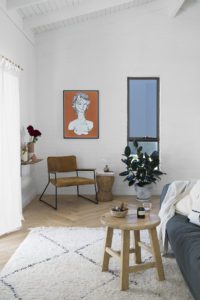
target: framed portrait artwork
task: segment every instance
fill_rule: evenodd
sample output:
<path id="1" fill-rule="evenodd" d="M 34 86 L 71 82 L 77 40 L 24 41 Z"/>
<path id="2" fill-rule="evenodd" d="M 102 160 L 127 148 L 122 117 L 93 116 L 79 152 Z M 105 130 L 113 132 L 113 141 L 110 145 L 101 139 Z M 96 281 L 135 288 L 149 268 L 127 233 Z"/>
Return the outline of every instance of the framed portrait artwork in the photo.
<path id="1" fill-rule="evenodd" d="M 64 131 L 64 138 L 73 139 L 99 139 L 99 91 L 95 90 L 63 90 L 63 117 L 64 125 L 63 123 Z"/>

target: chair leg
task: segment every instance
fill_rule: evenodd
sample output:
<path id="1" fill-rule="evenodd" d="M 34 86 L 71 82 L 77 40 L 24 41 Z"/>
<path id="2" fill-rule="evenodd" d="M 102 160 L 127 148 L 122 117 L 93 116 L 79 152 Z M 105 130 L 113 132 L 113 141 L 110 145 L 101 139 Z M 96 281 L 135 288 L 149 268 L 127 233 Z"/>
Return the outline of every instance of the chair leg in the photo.
<path id="1" fill-rule="evenodd" d="M 94 184 L 95 190 L 95 194 L 96 204 L 98 204 L 98 202 L 97 189 L 96 184 Z"/>
<path id="2" fill-rule="evenodd" d="M 57 211 L 57 186 L 55 186 L 55 208 Z"/>
<path id="3" fill-rule="evenodd" d="M 77 195 L 79 198 L 79 186 L 77 184 Z"/>
<path id="4" fill-rule="evenodd" d="M 77 186 L 77 196 L 85 199 L 96 204 L 98 204 L 97 190 L 96 185 L 97 184 L 94 184 L 95 190 L 95 200 L 89 198 L 80 194 L 79 191 L 79 186 Z"/>
<path id="5" fill-rule="evenodd" d="M 53 208 L 57 210 L 57 188 L 55 185 L 55 206 L 52 205 L 42 199 L 43 196 L 50 182 L 51 181 L 49 181 L 46 186 L 44 190 L 39 198 L 39 202 L 40 201 Z"/>
<path id="6" fill-rule="evenodd" d="M 51 181 L 49 181 L 46 186 L 41 195 L 39 198 L 40 201 L 42 201 L 42 198 L 50 182 Z"/>

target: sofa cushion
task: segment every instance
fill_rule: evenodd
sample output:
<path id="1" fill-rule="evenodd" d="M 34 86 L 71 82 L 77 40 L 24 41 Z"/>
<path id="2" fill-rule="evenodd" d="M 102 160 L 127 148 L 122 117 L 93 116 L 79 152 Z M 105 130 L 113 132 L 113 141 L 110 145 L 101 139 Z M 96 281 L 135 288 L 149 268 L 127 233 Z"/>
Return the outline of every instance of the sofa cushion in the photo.
<path id="1" fill-rule="evenodd" d="M 183 276 L 187 283 L 195 299 L 200 299 L 200 227 L 193 224 L 188 221 L 187 217 L 177 214 L 169 220 L 167 224 L 167 232 L 170 243 L 175 255 L 178 264 Z"/>
<path id="2" fill-rule="evenodd" d="M 189 222 L 190 222 L 196 225 L 200 226 L 200 213 L 196 211 L 192 211 L 188 216 Z"/>
<path id="3" fill-rule="evenodd" d="M 182 215 L 187 216 L 191 213 L 192 209 L 192 199 L 190 195 L 188 194 L 177 202 L 175 208 L 177 213 L 178 213 Z"/>

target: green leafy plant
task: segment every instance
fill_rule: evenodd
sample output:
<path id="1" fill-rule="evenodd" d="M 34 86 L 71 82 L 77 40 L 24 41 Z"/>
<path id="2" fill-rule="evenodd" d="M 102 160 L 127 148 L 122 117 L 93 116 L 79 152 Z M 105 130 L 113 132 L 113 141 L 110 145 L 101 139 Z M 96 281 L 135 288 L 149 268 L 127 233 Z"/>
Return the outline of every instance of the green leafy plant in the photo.
<path id="1" fill-rule="evenodd" d="M 161 170 L 158 169 L 159 165 L 159 156 L 157 151 L 152 152 L 149 156 L 146 152 L 143 152 L 143 147 L 139 145 L 137 141 L 134 141 L 133 145 L 134 145 L 137 154 L 132 156 L 131 152 L 131 148 L 128 146 L 125 147 L 124 156 L 127 158 L 123 158 L 122 161 L 126 166 L 126 171 L 124 171 L 119 174 L 121 176 L 125 176 L 124 182 L 125 181 L 127 181 L 129 186 L 136 185 L 142 187 L 149 184 L 154 183 L 156 183 L 156 181 L 161 179 L 160 176 L 164 174 Z"/>

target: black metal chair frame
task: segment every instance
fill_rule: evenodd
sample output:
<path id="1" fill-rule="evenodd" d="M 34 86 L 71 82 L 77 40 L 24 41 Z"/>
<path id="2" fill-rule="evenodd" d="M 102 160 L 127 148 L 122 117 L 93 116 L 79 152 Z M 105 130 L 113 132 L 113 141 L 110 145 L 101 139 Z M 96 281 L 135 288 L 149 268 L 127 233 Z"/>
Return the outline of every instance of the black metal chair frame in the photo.
<path id="1" fill-rule="evenodd" d="M 49 180 L 53 179 L 51 177 L 51 175 L 54 175 L 55 177 L 55 182 L 57 179 L 57 172 L 48 172 L 48 182 L 40 197 L 39 196 L 39 201 L 40 201 L 57 210 L 58 206 L 58 201 L 57 197 L 58 195 L 57 190 L 58 188 L 55 184 L 55 206 L 43 200 L 42 198 L 44 194 L 47 189 L 48 185 L 52 182 Z M 77 196 L 85 199 L 96 204 L 98 204 L 97 190 L 96 183 L 95 181 L 94 185 L 95 189 L 95 200 L 89 198 L 80 194 L 79 189 L 79 185 L 73 185 L 77 187 Z M 94 180 L 96 180 L 95 169 L 78 169 L 80 168 L 76 169 L 76 174 L 78 178 L 79 176 L 79 171 L 92 171 L 94 175 Z"/>

